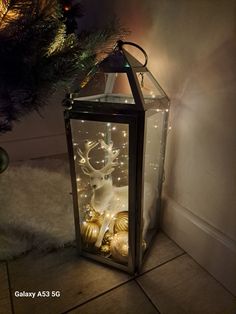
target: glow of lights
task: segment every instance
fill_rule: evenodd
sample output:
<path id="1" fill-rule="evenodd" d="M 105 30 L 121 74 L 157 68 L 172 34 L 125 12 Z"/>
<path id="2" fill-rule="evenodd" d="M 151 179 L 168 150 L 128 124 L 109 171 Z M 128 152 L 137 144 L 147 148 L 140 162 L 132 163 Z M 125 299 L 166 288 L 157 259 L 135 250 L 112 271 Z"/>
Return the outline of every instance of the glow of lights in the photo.
<path id="1" fill-rule="evenodd" d="M 154 125 L 154 128 L 158 128 L 158 125 Z"/>
<path id="2" fill-rule="evenodd" d="M 64 11 L 68 11 L 72 8 L 69 6 L 65 5 L 64 7 Z"/>
<path id="3" fill-rule="evenodd" d="M 166 112 L 170 111 L 168 110 L 170 109 L 165 109 Z"/>
<path id="4" fill-rule="evenodd" d="M 115 125 L 113 128 L 112 126 L 112 130 L 115 131 L 116 129 Z"/>
<path id="5" fill-rule="evenodd" d="M 107 123 L 107 126 L 110 127 L 111 125 L 111 123 Z"/>
<path id="6" fill-rule="evenodd" d="M 160 109 L 156 109 L 156 112 L 160 112 L 161 110 Z"/>
<path id="7" fill-rule="evenodd" d="M 79 178 L 77 178 L 76 181 L 79 182 L 82 180 Z"/>
<path id="8" fill-rule="evenodd" d="M 125 99 L 125 103 L 128 103 L 128 101 L 129 100 Z"/>
<path id="9" fill-rule="evenodd" d="M 122 179 L 119 177 L 116 179 L 119 181 Z"/>
<path id="10" fill-rule="evenodd" d="M 81 119 L 81 123 L 84 123 L 86 121 L 82 120 Z"/>
<path id="11" fill-rule="evenodd" d="M 168 129 L 171 130 L 172 128 L 170 125 Z"/>

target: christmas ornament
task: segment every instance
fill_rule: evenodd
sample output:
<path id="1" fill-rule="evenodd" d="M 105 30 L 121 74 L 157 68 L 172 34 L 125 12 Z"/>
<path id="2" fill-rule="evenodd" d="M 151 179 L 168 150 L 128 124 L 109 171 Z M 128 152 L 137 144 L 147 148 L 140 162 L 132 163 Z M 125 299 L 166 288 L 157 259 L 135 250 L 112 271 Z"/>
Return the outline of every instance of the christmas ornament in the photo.
<path id="1" fill-rule="evenodd" d="M 115 217 L 114 232 L 116 233 L 120 231 L 128 231 L 128 211 L 121 211 L 123 212 L 119 212 Z"/>
<path id="2" fill-rule="evenodd" d="M 113 234 L 108 231 L 107 231 L 104 236 L 103 241 L 103 242 L 101 243 L 110 245 L 110 243 L 113 238 Z"/>
<path id="3" fill-rule="evenodd" d="M 110 246 L 106 244 L 104 245 L 102 245 L 100 249 L 101 253 L 105 254 L 109 254 L 110 252 Z"/>
<path id="4" fill-rule="evenodd" d="M 99 227 L 96 223 L 92 222 L 83 222 L 81 229 L 81 233 L 83 241 L 88 244 L 92 244 L 96 242 L 99 232 Z"/>
<path id="5" fill-rule="evenodd" d="M 97 213 L 99 212 L 94 211 L 92 214 L 91 221 L 92 222 L 96 223 L 100 228 L 103 222 L 104 216 L 104 215 Z"/>
<path id="6" fill-rule="evenodd" d="M 119 231 L 121 232 L 116 233 L 113 238 L 110 245 L 110 251 L 113 258 L 117 261 L 123 263 L 127 263 L 128 261 L 128 252 L 129 248 L 128 241 L 128 232 L 124 231 Z"/>
<path id="7" fill-rule="evenodd" d="M 0 173 L 4 172 L 7 168 L 9 163 L 9 157 L 7 153 L 4 149 L 0 147 Z"/>

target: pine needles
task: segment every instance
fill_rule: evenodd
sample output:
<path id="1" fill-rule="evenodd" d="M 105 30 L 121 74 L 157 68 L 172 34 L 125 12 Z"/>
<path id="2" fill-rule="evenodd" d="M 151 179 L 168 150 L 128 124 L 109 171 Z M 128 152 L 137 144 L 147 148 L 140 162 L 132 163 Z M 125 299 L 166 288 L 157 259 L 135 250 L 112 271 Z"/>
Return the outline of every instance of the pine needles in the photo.
<path id="1" fill-rule="evenodd" d="M 87 74 L 94 66 L 98 59 L 103 57 L 104 53 L 108 53 L 119 36 L 124 32 L 116 21 L 107 25 L 104 29 L 95 29 L 89 32 L 84 32 L 78 35 L 74 33 L 67 34 L 61 6 L 59 0 L 14 0 L 10 1 L 4 0 L 0 0 L 0 119 L 0 132 L 5 132 L 11 130 L 13 121 L 19 120 L 26 114 L 34 110 L 38 111 L 40 107 L 46 104 L 49 96 L 59 88 L 63 88 L 68 91 L 72 88 L 75 79 L 82 81 Z"/>

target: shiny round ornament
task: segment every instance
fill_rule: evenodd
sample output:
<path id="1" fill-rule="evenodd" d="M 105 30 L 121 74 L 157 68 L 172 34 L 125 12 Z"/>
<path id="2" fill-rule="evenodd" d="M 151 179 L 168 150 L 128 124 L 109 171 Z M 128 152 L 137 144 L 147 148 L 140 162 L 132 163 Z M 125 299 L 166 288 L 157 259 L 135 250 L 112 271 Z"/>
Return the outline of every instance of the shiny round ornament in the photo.
<path id="1" fill-rule="evenodd" d="M 100 249 L 101 253 L 105 254 L 109 254 L 110 252 L 110 246 L 106 244 L 104 245 L 102 245 Z"/>
<path id="2" fill-rule="evenodd" d="M 96 212 L 94 212 L 92 216 L 91 221 L 95 223 L 100 227 L 101 227 L 104 219 L 104 215 L 102 215 Z"/>
<path id="3" fill-rule="evenodd" d="M 115 217 L 114 232 L 116 233 L 120 231 L 128 231 L 128 211 L 121 211 L 123 212 L 119 212 Z"/>
<path id="4" fill-rule="evenodd" d="M 4 172 L 7 168 L 9 163 L 9 157 L 7 153 L 4 149 L 0 147 L 0 173 Z"/>
<path id="5" fill-rule="evenodd" d="M 103 240 L 103 244 L 108 244 L 108 246 L 113 238 L 113 234 L 108 231 L 107 231 L 104 236 Z"/>
<path id="6" fill-rule="evenodd" d="M 99 227 L 96 223 L 92 222 L 83 222 L 81 229 L 81 233 L 82 237 L 84 243 L 91 244 L 95 243 L 97 239 L 99 232 Z"/>
<path id="7" fill-rule="evenodd" d="M 128 232 L 124 231 L 120 231 L 114 235 L 110 245 L 110 250 L 111 254 L 114 259 L 115 260 L 121 263 L 127 263 L 128 261 L 128 254 L 129 250 L 128 241 Z"/>

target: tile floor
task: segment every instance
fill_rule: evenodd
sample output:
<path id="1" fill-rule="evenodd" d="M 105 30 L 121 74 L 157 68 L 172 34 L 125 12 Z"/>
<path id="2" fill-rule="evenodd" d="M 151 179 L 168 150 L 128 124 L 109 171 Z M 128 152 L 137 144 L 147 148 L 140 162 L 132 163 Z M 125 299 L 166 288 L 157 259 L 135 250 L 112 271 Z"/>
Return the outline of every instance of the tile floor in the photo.
<path id="1" fill-rule="evenodd" d="M 45 254 L 34 252 L 10 262 L 0 264 L 0 314 L 12 313 L 19 314 L 60 314 L 64 313 L 99 314 L 107 313 L 112 314 L 150 314 L 154 313 L 171 314 L 236 314 L 236 299 L 226 289 L 204 270 L 186 253 L 167 237 L 163 233 L 159 233 L 146 262 L 142 274 L 137 277 L 132 277 L 124 273 L 93 262 L 77 256 L 75 248 L 71 247 Z M 15 291 L 25 291 L 29 292 L 48 291 L 60 291 L 60 297 L 48 298 L 41 297 L 33 298 L 18 298 L 14 296 Z"/>

